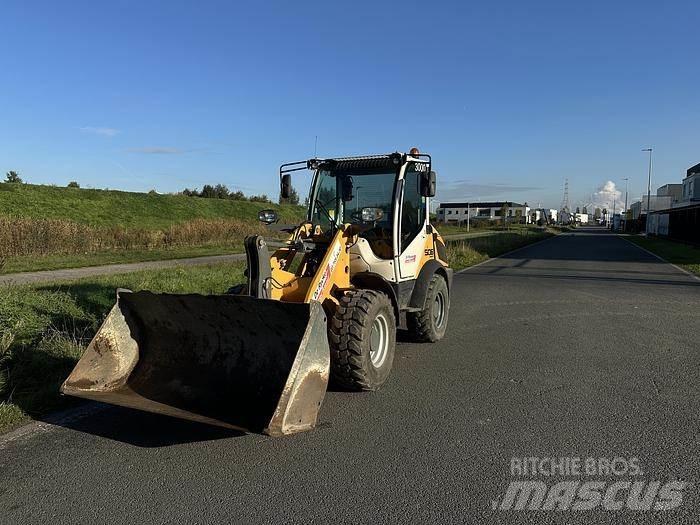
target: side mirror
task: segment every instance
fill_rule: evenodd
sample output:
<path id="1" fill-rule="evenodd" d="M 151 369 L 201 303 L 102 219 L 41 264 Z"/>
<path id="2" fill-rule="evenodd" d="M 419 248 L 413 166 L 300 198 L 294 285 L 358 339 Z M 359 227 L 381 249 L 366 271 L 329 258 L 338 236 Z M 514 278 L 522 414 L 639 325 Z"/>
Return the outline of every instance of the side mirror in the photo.
<path id="1" fill-rule="evenodd" d="M 429 172 L 421 172 L 421 195 L 424 197 L 434 197 L 436 192 L 436 174 L 433 170 Z"/>
<path id="2" fill-rule="evenodd" d="M 269 225 L 278 221 L 278 217 L 276 211 L 270 209 L 266 209 L 258 212 L 258 219 L 259 221 Z"/>
<path id="3" fill-rule="evenodd" d="M 347 202 L 352 201 L 353 197 L 353 179 L 349 176 L 342 177 L 341 190 L 342 195 L 341 195 L 343 202 Z"/>
<path id="4" fill-rule="evenodd" d="M 291 174 L 283 174 L 281 180 L 281 193 L 280 191 L 281 198 L 286 199 L 290 197 L 292 188 L 291 179 Z"/>

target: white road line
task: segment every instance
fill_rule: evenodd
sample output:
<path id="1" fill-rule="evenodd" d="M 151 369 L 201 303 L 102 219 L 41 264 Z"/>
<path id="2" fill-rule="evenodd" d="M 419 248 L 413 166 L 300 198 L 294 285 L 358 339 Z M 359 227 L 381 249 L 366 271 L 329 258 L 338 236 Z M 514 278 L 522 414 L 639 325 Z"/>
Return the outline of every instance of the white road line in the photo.
<path id="1" fill-rule="evenodd" d="M 687 270 L 684 269 L 670 262 L 656 254 L 648 250 L 626 238 L 626 237 L 617 233 L 617 237 L 618 237 L 624 240 L 630 244 L 652 256 L 661 261 L 672 266 L 681 272 L 691 277 L 696 280 L 700 281 L 700 277 Z"/>
<path id="2" fill-rule="evenodd" d="M 558 237 L 565 234 L 556 234 L 552 236 L 530 244 L 525 245 L 492 258 L 489 258 L 481 262 L 455 272 L 455 274 L 459 274 L 480 266 L 484 264 L 506 256 L 521 250 L 540 244 Z"/>

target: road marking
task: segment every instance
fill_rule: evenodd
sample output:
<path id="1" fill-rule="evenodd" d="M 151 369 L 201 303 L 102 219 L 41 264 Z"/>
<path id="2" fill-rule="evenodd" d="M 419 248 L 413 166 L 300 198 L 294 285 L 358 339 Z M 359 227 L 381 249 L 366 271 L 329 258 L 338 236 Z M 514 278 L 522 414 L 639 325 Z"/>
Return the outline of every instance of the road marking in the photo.
<path id="1" fill-rule="evenodd" d="M 652 256 L 661 261 L 672 266 L 681 272 L 691 277 L 696 280 L 700 281 L 700 277 L 687 270 L 684 269 L 670 262 L 658 255 L 648 250 L 626 238 L 626 237 L 620 234 L 616 234 L 617 237 L 624 240 L 630 244 Z"/>
<path id="2" fill-rule="evenodd" d="M 562 234 L 556 234 L 536 242 L 522 246 L 513 250 L 504 253 L 492 258 L 489 258 L 481 262 L 455 272 L 455 274 L 460 274 L 489 262 L 493 261 L 529 247 L 535 246 L 558 237 Z"/>

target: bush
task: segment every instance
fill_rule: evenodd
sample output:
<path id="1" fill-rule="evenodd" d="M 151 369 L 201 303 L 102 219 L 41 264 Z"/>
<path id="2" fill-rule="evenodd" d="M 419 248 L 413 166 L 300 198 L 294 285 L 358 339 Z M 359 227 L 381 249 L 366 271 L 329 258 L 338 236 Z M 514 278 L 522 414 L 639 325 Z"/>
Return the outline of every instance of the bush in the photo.
<path id="1" fill-rule="evenodd" d="M 10 171 L 6 173 L 6 178 L 5 182 L 8 183 L 15 183 L 19 184 L 23 183 L 23 181 L 20 177 L 18 173 L 14 171 Z"/>
<path id="2" fill-rule="evenodd" d="M 68 183 L 67 187 L 70 188 L 80 188 L 80 187 L 79 183 L 75 181 L 72 181 Z"/>

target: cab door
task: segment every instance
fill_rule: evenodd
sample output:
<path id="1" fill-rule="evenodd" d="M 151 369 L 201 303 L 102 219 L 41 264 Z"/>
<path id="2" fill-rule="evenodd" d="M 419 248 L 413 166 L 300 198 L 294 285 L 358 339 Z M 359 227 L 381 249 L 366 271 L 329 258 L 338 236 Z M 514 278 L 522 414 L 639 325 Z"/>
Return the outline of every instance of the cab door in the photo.
<path id="1" fill-rule="evenodd" d="M 428 243 L 428 233 L 426 228 L 427 220 L 427 199 L 421 195 L 420 188 L 421 172 L 429 169 L 428 164 L 413 162 L 409 162 L 406 167 L 404 176 L 399 217 L 398 240 L 398 281 L 415 279 L 420 270 L 422 260 L 425 256 L 425 248 Z"/>

